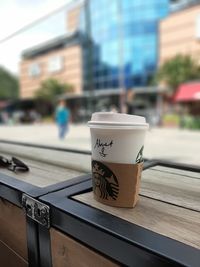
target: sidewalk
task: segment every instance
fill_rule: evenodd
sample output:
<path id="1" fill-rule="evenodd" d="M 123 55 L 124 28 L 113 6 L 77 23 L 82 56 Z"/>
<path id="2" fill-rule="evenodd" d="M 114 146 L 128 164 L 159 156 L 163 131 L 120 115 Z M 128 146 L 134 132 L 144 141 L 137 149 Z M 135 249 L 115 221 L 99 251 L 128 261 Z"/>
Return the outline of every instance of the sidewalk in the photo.
<path id="1" fill-rule="evenodd" d="M 165 129 L 155 128 L 150 130 L 147 134 L 144 152 L 144 156 L 148 158 L 159 158 L 166 159 L 178 162 L 182 162 L 192 164 L 200 165 L 200 131 L 193 131 L 174 129 Z M 55 125 L 46 125 L 38 124 L 36 125 L 0 126 L 0 139 L 15 141 L 28 142 L 40 144 L 45 145 L 56 146 L 68 148 L 83 149 L 90 149 L 90 135 L 89 130 L 86 125 L 71 125 L 69 132 L 65 140 L 61 141 L 57 139 L 57 129 Z"/>

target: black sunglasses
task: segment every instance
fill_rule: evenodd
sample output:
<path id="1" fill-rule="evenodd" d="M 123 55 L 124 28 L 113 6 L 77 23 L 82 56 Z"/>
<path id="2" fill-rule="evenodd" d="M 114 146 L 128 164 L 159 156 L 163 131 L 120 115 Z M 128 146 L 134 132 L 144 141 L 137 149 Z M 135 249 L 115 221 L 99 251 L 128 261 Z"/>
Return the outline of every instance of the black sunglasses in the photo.
<path id="1" fill-rule="evenodd" d="M 14 157 L 10 158 L 12 159 L 10 160 L 2 156 L 0 156 L 0 167 L 6 168 L 11 171 L 15 172 L 18 171 L 25 172 L 29 171 L 29 167 L 24 163 L 20 160 Z"/>

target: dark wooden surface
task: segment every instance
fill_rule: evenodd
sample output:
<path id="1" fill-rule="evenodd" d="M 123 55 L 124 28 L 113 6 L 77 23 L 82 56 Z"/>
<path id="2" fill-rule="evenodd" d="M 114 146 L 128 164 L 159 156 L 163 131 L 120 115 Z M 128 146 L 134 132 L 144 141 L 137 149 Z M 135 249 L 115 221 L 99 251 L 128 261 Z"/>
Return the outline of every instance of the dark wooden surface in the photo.
<path id="1" fill-rule="evenodd" d="M 26 218 L 23 210 L 15 205 L 4 199 L 0 197 L 0 262 L 0 267 L 27 266 L 28 257 L 27 244 L 27 231 Z M 27 183 L 33 185 L 40 187 L 44 187 L 66 181 L 85 173 L 83 171 L 79 171 L 69 167 L 63 167 L 27 158 L 19 157 L 19 159 L 26 163 L 29 167 L 30 171 L 25 173 L 21 172 L 17 172 L 15 173 L 3 168 L 0 169 L 0 174 L 5 174 L 14 179 L 22 181 Z M 5 154 L 4 153 L 3 155 L 10 159 L 11 155 Z M 48 157 L 48 153 L 46 152 L 46 157 Z"/>
<path id="2" fill-rule="evenodd" d="M 28 260 L 27 251 L 27 245 L 26 226 L 26 221 L 25 216 L 23 210 L 14 205 L 7 201 L 0 198 L 0 240 L 8 246 L 20 256 L 26 260 Z"/>
<path id="3" fill-rule="evenodd" d="M 50 232 L 51 238 L 51 245 L 52 261 L 53 267 L 93 267 L 115 267 L 119 266 L 112 261 L 97 253 L 76 241 L 71 238 L 52 228 L 51 228 Z"/>
<path id="4" fill-rule="evenodd" d="M 4 243 L 0 241 L 0 266 L 3 267 L 28 267 L 28 262 L 25 260 L 19 255 Z"/>

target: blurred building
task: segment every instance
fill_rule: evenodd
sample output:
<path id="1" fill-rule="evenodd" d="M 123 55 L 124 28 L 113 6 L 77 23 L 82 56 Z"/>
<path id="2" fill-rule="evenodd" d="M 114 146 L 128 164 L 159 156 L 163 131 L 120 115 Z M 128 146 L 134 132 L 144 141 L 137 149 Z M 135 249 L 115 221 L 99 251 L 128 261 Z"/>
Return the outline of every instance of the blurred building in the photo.
<path id="1" fill-rule="evenodd" d="M 200 1 L 188 1 L 177 1 L 176 6 L 172 11 L 173 11 L 169 16 L 161 21 L 159 29 L 160 43 L 159 64 L 162 65 L 166 61 L 175 56 L 180 54 L 183 55 L 189 55 L 200 64 Z M 178 87 L 175 95 L 173 101 L 180 103 L 183 108 L 184 106 L 186 111 L 194 116 L 200 115 L 200 81 L 189 81 L 186 83 L 182 84 Z"/>
<path id="2" fill-rule="evenodd" d="M 129 1 L 110 0 L 108 6 L 108 1 L 104 0 L 93 0 L 88 2 L 89 8 L 89 21 L 82 14 L 79 29 L 86 33 L 89 33 L 93 43 L 93 49 L 84 49 L 84 56 L 87 60 L 92 51 L 92 67 L 84 68 L 84 87 L 87 91 L 88 86 L 87 81 L 89 80 L 87 71 L 92 69 L 93 75 L 93 88 L 96 90 L 114 88 L 124 88 L 129 89 L 138 86 L 143 86 L 148 84 L 149 80 L 156 69 L 158 56 L 158 23 L 160 19 L 166 17 L 169 12 L 169 0 L 164 0 L 160 1 L 154 0 L 143 1 L 139 0 Z M 85 63 L 87 67 L 91 63 L 86 60 Z"/>
<path id="3" fill-rule="evenodd" d="M 67 13 L 67 29 L 68 35 L 60 37 L 35 47 L 29 49 L 23 52 L 20 67 L 20 74 L 21 96 L 25 98 L 33 97 L 35 92 L 39 87 L 41 82 L 50 77 L 55 78 L 59 80 L 73 85 L 75 89 L 75 93 L 78 94 L 89 89 L 100 90 L 109 90 L 124 88 L 129 89 L 135 86 L 142 86 L 146 85 L 156 69 L 158 56 L 158 23 L 160 19 L 166 17 L 169 12 L 169 0 L 127 1 L 110 0 L 108 6 L 108 1 L 104 0 L 94 0 L 90 1 L 86 0 L 83 5 L 83 1 L 74 1 L 74 5 L 71 6 Z M 82 36 L 87 37 L 88 43 L 83 44 Z"/>
<path id="4" fill-rule="evenodd" d="M 179 8 L 178 8 L 166 18 L 160 22 L 159 32 L 160 40 L 159 64 L 161 65 L 162 63 L 178 54 L 190 55 L 196 60 L 200 61 L 200 1 L 182 1 L 182 5 L 179 4 Z M 186 5 L 189 2 L 191 4 Z"/>
<path id="5" fill-rule="evenodd" d="M 41 82 L 49 78 L 54 78 L 58 80 L 63 83 L 68 83 L 74 86 L 74 92 L 79 93 L 82 89 L 82 54 L 80 42 L 81 36 L 77 33 L 65 35 L 27 50 L 23 52 L 22 56 L 22 60 L 20 64 L 20 90 L 22 98 L 28 98 L 33 97 L 36 91 L 40 86 Z"/>
<path id="6" fill-rule="evenodd" d="M 195 4 L 199 3 L 199 0 L 171 0 L 170 6 L 170 10 L 171 12 L 175 12 L 179 10 L 180 10 L 184 9 L 189 7 L 187 6 L 197 5 Z"/>

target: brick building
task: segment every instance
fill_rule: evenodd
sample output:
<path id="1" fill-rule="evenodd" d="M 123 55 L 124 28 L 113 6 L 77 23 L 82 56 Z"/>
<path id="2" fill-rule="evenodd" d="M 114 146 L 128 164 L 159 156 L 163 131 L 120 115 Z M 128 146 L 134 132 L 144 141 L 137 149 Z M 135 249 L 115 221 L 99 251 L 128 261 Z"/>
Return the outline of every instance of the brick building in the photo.
<path id="1" fill-rule="evenodd" d="M 113 90 L 118 91 L 132 89 L 136 87 L 142 87 L 147 85 L 148 81 L 156 69 L 157 65 L 158 39 L 158 25 L 160 20 L 169 14 L 169 6 L 170 0 L 165 0 L 159 1 L 155 0 L 141 1 L 141 3 L 135 3 L 135 1 L 119 1 L 111 0 L 108 6 L 105 0 L 93 0 L 91 1 L 73 1 L 71 7 L 67 12 L 67 32 L 71 35 L 58 38 L 49 42 L 28 50 L 23 53 L 21 65 L 21 95 L 23 98 L 32 97 L 42 81 L 49 77 L 54 77 L 62 81 L 70 83 L 75 86 L 75 94 L 81 91 L 84 93 L 91 87 L 94 91 Z M 88 36 L 91 41 L 87 46 L 83 47 L 77 38 L 78 32 L 83 35 Z M 138 14 L 138 16 L 132 16 L 132 14 Z"/>
<path id="2" fill-rule="evenodd" d="M 82 45 L 83 37 L 77 30 L 79 21 L 80 11 L 80 6 L 72 6 L 68 11 L 66 25 L 68 34 L 59 37 L 39 45 L 23 51 L 22 55 L 22 59 L 20 63 L 20 92 L 21 98 L 32 98 L 37 90 L 40 86 L 41 82 L 49 78 L 53 78 L 57 79 L 61 82 L 71 84 L 74 88 L 74 94 L 79 94 L 82 90 Z"/>
<path id="3" fill-rule="evenodd" d="M 173 13 L 169 16 L 161 21 L 159 29 L 160 42 L 159 46 L 160 50 L 159 55 L 159 64 L 161 65 L 162 63 L 178 54 L 190 55 L 200 63 L 200 4 L 195 4 L 197 5 L 190 6 Z"/>

